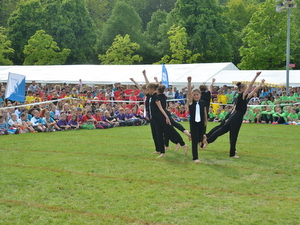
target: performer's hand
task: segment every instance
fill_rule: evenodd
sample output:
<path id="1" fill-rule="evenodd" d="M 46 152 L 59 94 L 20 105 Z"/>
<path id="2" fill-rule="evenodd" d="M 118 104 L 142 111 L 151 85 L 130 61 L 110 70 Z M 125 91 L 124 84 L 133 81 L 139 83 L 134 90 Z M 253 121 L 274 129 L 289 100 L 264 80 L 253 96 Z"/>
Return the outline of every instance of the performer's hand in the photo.
<path id="1" fill-rule="evenodd" d="M 190 82 L 191 82 L 192 79 L 190 75 L 188 78 L 187 76 L 187 81 Z"/>
<path id="2" fill-rule="evenodd" d="M 143 75 L 146 75 L 146 70 L 144 70 L 142 71 Z"/>
<path id="3" fill-rule="evenodd" d="M 256 75 L 257 78 L 261 73 L 262 72 L 257 72 Z"/>
<path id="4" fill-rule="evenodd" d="M 214 77 L 212 80 L 212 82 L 213 84 L 216 80 Z"/>
<path id="5" fill-rule="evenodd" d="M 166 124 L 171 125 L 170 119 L 167 117 L 166 120 Z"/>

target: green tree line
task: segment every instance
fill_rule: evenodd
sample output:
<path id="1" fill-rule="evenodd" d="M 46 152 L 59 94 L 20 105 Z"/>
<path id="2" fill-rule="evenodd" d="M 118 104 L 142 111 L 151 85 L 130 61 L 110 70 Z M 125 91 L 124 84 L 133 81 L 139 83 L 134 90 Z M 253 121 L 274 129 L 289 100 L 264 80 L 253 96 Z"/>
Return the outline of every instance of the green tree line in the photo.
<path id="1" fill-rule="evenodd" d="M 185 63 L 232 62 L 242 69 L 283 69 L 285 65 L 287 12 L 276 13 L 276 0 L 130 0 L 2 0 L 0 6 L 0 65 L 47 65 L 70 64 L 143 64 L 166 63 Z M 291 62 L 300 67 L 299 50 L 299 33 L 297 28 L 300 22 L 300 12 L 297 8 L 292 10 L 291 31 Z"/>

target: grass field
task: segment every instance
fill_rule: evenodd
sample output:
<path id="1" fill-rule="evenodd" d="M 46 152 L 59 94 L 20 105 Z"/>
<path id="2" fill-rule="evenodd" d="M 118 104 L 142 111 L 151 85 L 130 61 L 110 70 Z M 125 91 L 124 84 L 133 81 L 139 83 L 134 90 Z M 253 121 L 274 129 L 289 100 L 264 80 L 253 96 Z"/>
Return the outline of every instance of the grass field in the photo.
<path id="1" fill-rule="evenodd" d="M 242 124 L 237 146 L 239 159 L 229 158 L 228 133 L 199 153 L 202 164 L 192 163 L 191 148 L 186 157 L 182 150 L 174 152 L 174 144 L 170 145 L 166 158 L 155 159 L 154 150 L 149 126 L 115 128 L 106 130 L 86 130 L 63 132 L 27 134 L 0 136 L 0 224 L 119 224 L 245 224 L 300 224 L 300 181 L 299 140 L 300 126 L 253 124 Z M 210 122 L 208 130 L 217 124 Z M 189 123 L 182 124 L 187 128 Z"/>

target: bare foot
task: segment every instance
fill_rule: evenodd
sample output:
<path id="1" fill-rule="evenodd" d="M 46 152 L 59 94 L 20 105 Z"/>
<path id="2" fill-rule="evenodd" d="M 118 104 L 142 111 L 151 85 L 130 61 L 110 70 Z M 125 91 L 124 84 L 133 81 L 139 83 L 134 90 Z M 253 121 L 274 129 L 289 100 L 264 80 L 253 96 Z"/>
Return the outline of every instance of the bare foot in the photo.
<path id="1" fill-rule="evenodd" d="M 191 138 L 191 135 L 189 131 L 188 130 L 184 130 L 183 133 L 186 134 L 189 139 Z"/>
<path id="2" fill-rule="evenodd" d="M 179 149 L 181 147 L 179 143 L 176 144 L 175 152 L 177 152 Z"/>
<path id="3" fill-rule="evenodd" d="M 184 145 L 183 148 L 184 154 L 187 155 L 187 153 L 188 145 Z"/>
<path id="4" fill-rule="evenodd" d="M 239 156 L 235 155 L 236 156 L 231 156 L 231 158 L 239 158 Z"/>
<path id="5" fill-rule="evenodd" d="M 165 151 L 169 150 L 169 147 L 165 147 Z"/>
<path id="6" fill-rule="evenodd" d="M 196 163 L 200 163 L 202 162 L 198 159 L 193 161 Z"/>
<path id="7" fill-rule="evenodd" d="M 203 140 L 202 144 L 203 142 L 202 149 L 205 149 L 206 148 L 208 144 L 206 135 L 203 135 Z"/>
<path id="8" fill-rule="evenodd" d="M 163 153 L 161 154 L 156 158 L 161 158 L 165 157 L 165 154 Z"/>
<path id="9" fill-rule="evenodd" d="M 160 154 L 160 152 L 156 151 L 154 152 L 152 153 L 154 154 Z"/>

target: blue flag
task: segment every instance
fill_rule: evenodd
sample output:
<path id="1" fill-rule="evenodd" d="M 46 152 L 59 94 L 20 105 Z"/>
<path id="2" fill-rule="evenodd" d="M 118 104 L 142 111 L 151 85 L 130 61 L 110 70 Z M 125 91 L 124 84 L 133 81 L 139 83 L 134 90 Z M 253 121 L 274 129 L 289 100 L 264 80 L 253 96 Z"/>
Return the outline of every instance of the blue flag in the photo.
<path id="1" fill-rule="evenodd" d="M 26 76 L 12 73 L 9 73 L 6 88 L 5 98 L 10 100 L 15 101 L 24 102 L 25 100 L 25 80 Z"/>
<path id="2" fill-rule="evenodd" d="M 166 68 L 163 62 L 162 65 L 162 84 L 166 86 L 167 89 L 169 86 L 168 73 Z"/>

